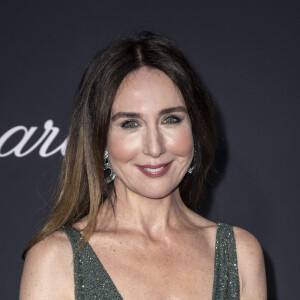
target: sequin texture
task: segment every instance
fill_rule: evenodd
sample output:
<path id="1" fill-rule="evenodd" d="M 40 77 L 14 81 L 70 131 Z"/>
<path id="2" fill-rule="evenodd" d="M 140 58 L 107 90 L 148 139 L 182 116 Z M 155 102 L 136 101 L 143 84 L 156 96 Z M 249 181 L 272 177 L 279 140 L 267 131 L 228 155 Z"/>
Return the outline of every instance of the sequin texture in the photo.
<path id="1" fill-rule="evenodd" d="M 235 239 L 233 229 L 230 225 L 222 223 L 218 223 L 218 228 L 216 237 L 215 254 L 214 280 L 213 289 L 213 295 L 212 300 L 240 300 L 240 290 L 237 259 Z"/>
<path id="2" fill-rule="evenodd" d="M 88 242 L 80 249 L 80 245 L 83 237 L 80 232 L 72 227 L 61 227 L 59 230 L 66 233 L 71 243 L 73 252 L 74 270 L 75 296 L 76 300 L 90 299 L 105 300 L 122 300 L 121 296 L 113 282 Z M 240 291 L 235 241 L 232 226 L 222 223 L 218 223 L 216 238 L 215 251 L 214 279 L 212 300 L 240 300 L 239 295 Z"/>
<path id="3" fill-rule="evenodd" d="M 76 300 L 90 299 L 117 300 L 121 300 L 122 298 L 119 293 L 110 277 L 97 257 L 91 246 L 87 242 L 81 249 L 80 247 L 82 239 L 81 233 L 72 227 L 63 227 L 59 229 L 66 233 L 71 243 L 73 252 L 74 270 L 75 296 Z"/>

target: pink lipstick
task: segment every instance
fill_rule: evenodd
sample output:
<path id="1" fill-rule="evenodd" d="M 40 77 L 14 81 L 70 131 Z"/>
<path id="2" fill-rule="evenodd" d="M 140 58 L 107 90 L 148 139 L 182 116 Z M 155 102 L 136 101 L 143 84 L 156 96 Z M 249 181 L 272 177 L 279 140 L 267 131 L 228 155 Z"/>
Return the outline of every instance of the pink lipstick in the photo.
<path id="1" fill-rule="evenodd" d="M 137 166 L 140 170 L 142 172 L 147 176 L 153 178 L 160 177 L 167 173 L 172 163 L 172 161 L 166 164 L 150 165 L 145 165 Z"/>

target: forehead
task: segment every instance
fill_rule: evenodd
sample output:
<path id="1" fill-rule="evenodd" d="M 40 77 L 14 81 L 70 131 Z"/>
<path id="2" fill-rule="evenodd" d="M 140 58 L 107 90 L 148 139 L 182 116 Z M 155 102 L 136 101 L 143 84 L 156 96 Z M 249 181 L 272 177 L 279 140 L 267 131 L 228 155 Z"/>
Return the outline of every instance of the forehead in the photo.
<path id="1" fill-rule="evenodd" d="M 179 89 L 165 73 L 159 70 L 146 67 L 142 67 L 126 76 L 119 87 L 117 94 L 112 107 L 112 113 L 120 111 L 132 111 L 142 113 L 148 113 L 160 111 L 162 109 L 170 107 L 182 105 L 182 106 L 186 107 L 185 102 Z"/>

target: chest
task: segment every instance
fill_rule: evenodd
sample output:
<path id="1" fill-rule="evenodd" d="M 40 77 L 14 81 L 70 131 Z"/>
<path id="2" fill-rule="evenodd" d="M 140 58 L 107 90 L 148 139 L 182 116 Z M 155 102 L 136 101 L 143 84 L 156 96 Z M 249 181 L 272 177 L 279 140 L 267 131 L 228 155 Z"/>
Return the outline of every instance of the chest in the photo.
<path id="1" fill-rule="evenodd" d="M 134 244 L 124 245 L 120 241 L 119 246 L 111 242 L 105 243 L 102 238 L 101 248 L 98 244 L 88 243 L 77 252 L 82 236 L 77 230 L 70 228 L 62 228 L 67 234 L 73 247 L 74 263 L 74 286 L 67 290 L 73 300 L 75 284 L 75 300 L 92 299 L 131 299 L 198 299 L 229 300 L 239 300 L 239 278 L 234 235 L 231 226 L 219 222 L 215 241 L 209 240 L 207 245 L 201 237 L 201 248 L 195 240 L 190 244 L 188 240 L 179 242 L 180 247 L 172 246 L 163 249 L 159 248 L 140 247 Z"/>
<path id="2" fill-rule="evenodd" d="M 177 246 L 167 247 L 163 245 L 151 247 L 140 248 L 129 245 L 121 246 L 114 245 L 109 247 L 93 245 L 96 261 L 100 262 L 103 270 L 108 276 L 114 286 L 123 298 L 132 300 L 137 299 L 211 299 L 212 295 L 214 276 L 214 252 L 206 246 L 201 247 L 196 244 L 181 244 Z"/>

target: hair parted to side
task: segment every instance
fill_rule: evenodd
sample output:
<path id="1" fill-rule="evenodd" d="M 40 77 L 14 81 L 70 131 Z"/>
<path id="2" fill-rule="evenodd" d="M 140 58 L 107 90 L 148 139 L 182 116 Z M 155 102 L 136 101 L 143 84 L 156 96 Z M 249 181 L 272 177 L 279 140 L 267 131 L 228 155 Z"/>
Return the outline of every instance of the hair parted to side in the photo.
<path id="1" fill-rule="evenodd" d="M 205 177 L 213 160 L 216 144 L 216 136 L 209 96 L 197 75 L 173 41 L 159 35 L 149 32 L 141 32 L 137 36 L 118 40 L 97 54 L 88 66 L 80 83 L 69 132 L 69 138 L 60 176 L 56 203 L 47 222 L 27 246 L 23 254 L 23 259 L 29 249 L 62 226 L 73 225 L 84 217 L 89 218 L 84 233 L 85 241 L 89 239 L 96 226 L 99 209 L 105 200 L 109 202 L 114 212 L 114 205 L 113 200 L 114 186 L 113 182 L 106 184 L 103 168 L 103 157 L 106 145 L 112 105 L 119 87 L 124 78 L 130 73 L 144 66 L 157 69 L 165 73 L 175 84 L 179 89 L 185 101 L 192 126 L 195 151 L 193 161 L 194 170 L 192 174 L 186 174 L 179 186 L 182 199 L 186 206 L 193 209 L 197 206 L 203 186 Z"/>

